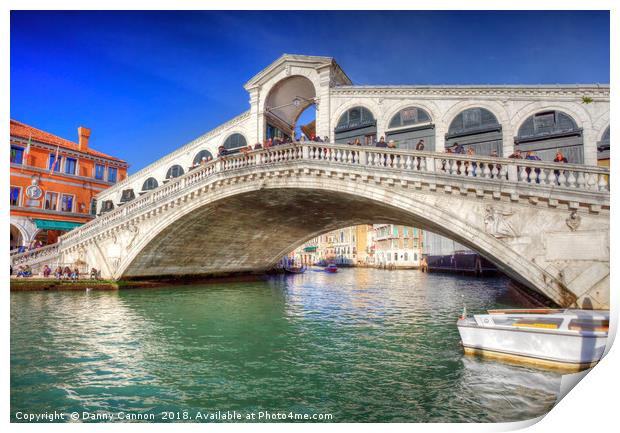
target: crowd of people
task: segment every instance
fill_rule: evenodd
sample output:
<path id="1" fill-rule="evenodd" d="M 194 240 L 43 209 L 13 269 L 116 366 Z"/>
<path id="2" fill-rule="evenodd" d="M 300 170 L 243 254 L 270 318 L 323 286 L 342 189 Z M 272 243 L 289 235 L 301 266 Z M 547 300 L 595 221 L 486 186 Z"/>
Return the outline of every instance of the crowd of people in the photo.
<path id="1" fill-rule="evenodd" d="M 58 266 L 52 273 L 52 268 L 45 264 L 41 271 L 41 275 L 45 278 L 49 278 L 52 276 L 59 280 L 68 280 L 77 281 L 80 277 L 81 273 L 77 266 L 72 269 L 68 266 Z M 33 272 L 30 265 L 22 265 L 17 269 L 16 277 L 33 277 Z M 93 267 L 90 272 L 90 279 L 101 279 L 100 271 Z M 10 275 L 13 275 L 13 269 L 11 265 Z"/>

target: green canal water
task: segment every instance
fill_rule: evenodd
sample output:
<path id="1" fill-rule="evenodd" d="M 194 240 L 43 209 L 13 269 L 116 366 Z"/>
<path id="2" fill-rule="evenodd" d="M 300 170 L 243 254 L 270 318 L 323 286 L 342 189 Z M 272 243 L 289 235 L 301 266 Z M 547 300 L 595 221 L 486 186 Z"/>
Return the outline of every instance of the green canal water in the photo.
<path id="1" fill-rule="evenodd" d="M 211 416 L 229 411 L 245 417 L 262 413 L 331 416 L 332 422 L 488 422 L 526 420 L 543 414 L 553 408 L 560 385 L 560 374 L 462 356 L 456 322 L 465 301 L 471 313 L 489 308 L 521 306 L 510 293 L 503 278 L 477 279 L 458 276 L 369 269 L 343 269 L 335 275 L 310 270 L 302 275 L 274 277 L 263 281 L 104 292 L 11 292 L 11 420 L 21 421 L 24 415 L 55 411 L 66 414 L 78 411 L 80 422 L 86 414 L 128 414 L 152 414 L 157 421 L 180 417 Z"/>

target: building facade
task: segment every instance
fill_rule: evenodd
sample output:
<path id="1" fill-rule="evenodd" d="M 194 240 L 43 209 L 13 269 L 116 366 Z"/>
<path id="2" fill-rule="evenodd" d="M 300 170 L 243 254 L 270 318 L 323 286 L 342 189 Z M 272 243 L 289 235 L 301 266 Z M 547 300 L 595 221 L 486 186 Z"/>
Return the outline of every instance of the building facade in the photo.
<path id="1" fill-rule="evenodd" d="M 123 181 L 127 175 L 127 163 L 119 159 L 99 152 L 89 147 L 90 129 L 82 127 L 78 127 L 78 142 L 73 142 L 17 121 L 10 120 L 10 237 L 11 249 L 31 246 L 35 242 L 44 245 L 56 242 L 58 236 L 94 218 L 96 205 L 95 196 L 119 181 Z"/>
<path id="2" fill-rule="evenodd" d="M 379 267 L 392 268 L 418 268 L 422 257 L 423 239 L 423 231 L 417 228 L 391 224 L 380 224 L 372 226 L 375 233 L 374 240 L 374 252 L 375 260 L 374 264 Z"/>
<path id="3" fill-rule="evenodd" d="M 422 255 L 424 233 L 421 229 L 399 225 L 384 224 L 376 225 L 358 225 L 335 230 L 314 238 L 293 251 L 290 256 L 297 263 L 307 265 L 323 262 L 331 262 L 345 266 L 369 266 L 391 268 L 418 268 Z"/>
<path id="4" fill-rule="evenodd" d="M 543 160 L 551 161 L 560 149 L 571 163 L 594 165 L 608 158 L 610 85 L 593 84 L 557 85 L 445 85 L 355 86 L 334 59 L 327 57 L 292 55 L 285 54 L 248 81 L 244 86 L 248 93 L 250 105 L 247 111 L 166 155 L 98 196 L 98 213 L 112 209 L 121 200 L 161 186 L 169 179 L 187 172 L 204 156 L 216 155 L 220 145 L 232 152 L 270 138 L 292 138 L 299 115 L 313 104 L 316 109 L 316 134 L 332 142 L 347 143 L 359 139 L 362 144 L 371 144 L 381 136 L 395 141 L 399 148 L 412 148 L 423 140 L 425 150 L 441 151 L 457 143 L 482 155 L 510 156 L 516 149 L 535 151 Z"/>

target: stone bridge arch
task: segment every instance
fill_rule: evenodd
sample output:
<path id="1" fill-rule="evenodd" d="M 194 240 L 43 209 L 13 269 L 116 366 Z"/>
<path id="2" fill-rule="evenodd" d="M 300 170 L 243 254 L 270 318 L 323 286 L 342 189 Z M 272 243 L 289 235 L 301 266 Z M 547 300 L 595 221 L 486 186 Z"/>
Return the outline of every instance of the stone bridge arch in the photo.
<path id="1" fill-rule="evenodd" d="M 139 234 L 129 231 L 123 240 L 115 240 L 122 247 L 115 250 L 128 252 L 109 267 L 116 279 L 189 274 L 213 275 L 229 272 L 250 272 L 267 270 L 290 250 L 319 234 L 345 226 L 372 223 L 389 223 L 415 226 L 447 236 L 487 256 L 512 278 L 538 291 L 562 306 L 578 302 L 577 296 L 559 280 L 554 268 L 540 259 L 545 242 L 521 224 L 526 220 L 534 227 L 557 224 L 551 228 L 561 230 L 564 220 L 553 221 L 546 212 L 537 211 L 538 216 L 526 217 L 519 205 L 513 206 L 454 196 L 447 200 L 437 199 L 437 195 L 369 182 L 365 184 L 311 175 L 289 177 L 269 177 L 250 182 L 222 183 L 216 188 L 185 202 L 173 204 L 164 217 L 145 219 Z M 494 212 L 504 225 L 496 232 L 488 220 L 489 214 Z M 585 217 L 581 223 L 593 227 L 598 223 Z"/>

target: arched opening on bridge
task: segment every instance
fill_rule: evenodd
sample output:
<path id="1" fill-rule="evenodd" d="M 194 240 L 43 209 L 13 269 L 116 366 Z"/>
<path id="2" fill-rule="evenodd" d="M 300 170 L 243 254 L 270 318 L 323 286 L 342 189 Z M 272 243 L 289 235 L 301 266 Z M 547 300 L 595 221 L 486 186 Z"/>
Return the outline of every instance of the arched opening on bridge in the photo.
<path id="1" fill-rule="evenodd" d="M 303 136 L 306 139 L 312 140 L 317 134 L 316 127 L 316 106 L 312 104 L 302 111 L 297 119 L 296 118 L 295 125 L 294 136 L 295 140 L 301 140 Z M 322 140 L 325 137 L 321 137 Z"/>
<path id="2" fill-rule="evenodd" d="M 391 118 L 386 131 L 386 141 L 394 140 L 398 148 L 404 149 L 415 150 L 417 145 L 421 142 L 424 146 L 424 150 L 431 151 L 435 151 L 435 127 L 428 112 L 421 108 L 411 106 L 401 110 Z"/>
<path id="3" fill-rule="evenodd" d="M 18 227 L 12 224 L 10 226 L 10 249 L 14 249 L 24 245 L 24 237 Z"/>
<path id="4" fill-rule="evenodd" d="M 142 190 L 144 192 L 155 189 L 158 187 L 158 183 L 156 179 L 152 177 L 150 177 L 143 183 Z"/>
<path id="5" fill-rule="evenodd" d="M 204 149 L 202 150 L 196 154 L 193 160 L 193 166 L 196 166 L 202 163 L 205 163 L 212 160 L 213 159 L 213 155 L 208 150 Z"/>
<path id="6" fill-rule="evenodd" d="M 498 156 L 502 156 L 502 127 L 498 121 L 496 116 L 487 109 L 477 107 L 467 109 L 459 113 L 451 122 L 447 133 L 445 137 L 445 147 L 450 148 L 454 146 L 458 143 L 466 150 L 471 147 L 476 154 L 483 155 L 490 155 L 496 151 Z"/>
<path id="7" fill-rule="evenodd" d="M 122 204 L 130 201 L 134 199 L 135 197 L 134 189 L 130 188 L 122 191 L 120 200 L 120 204 Z"/>
<path id="8" fill-rule="evenodd" d="M 598 165 L 606 167 L 610 167 L 610 126 L 608 126 L 604 132 L 599 142 L 597 142 L 597 155 Z"/>
<path id="9" fill-rule="evenodd" d="M 113 210 L 114 208 L 114 204 L 112 200 L 105 200 L 101 202 L 101 207 L 99 215 L 101 215 L 107 212 L 109 212 Z"/>
<path id="10" fill-rule="evenodd" d="M 370 110 L 362 106 L 357 106 L 348 110 L 341 115 L 335 128 L 334 135 L 335 142 L 345 144 L 349 143 L 354 144 L 358 139 L 361 145 L 373 145 L 377 137 L 377 125 L 375 117 Z"/>
<path id="11" fill-rule="evenodd" d="M 567 114 L 556 110 L 550 110 L 537 113 L 527 118 L 519 128 L 515 143 L 522 152 L 532 151 L 544 161 L 553 161 L 557 151 L 561 151 L 570 163 L 582 164 L 584 160 L 582 128 L 578 127 L 574 119 Z"/>
<path id="12" fill-rule="evenodd" d="M 316 90 L 311 80 L 303 76 L 295 75 L 279 81 L 270 91 L 266 99 L 264 112 L 265 120 L 265 139 L 288 141 L 294 139 L 297 131 L 301 132 L 305 129 L 304 135 L 314 135 L 316 130 L 316 111 L 313 107 L 308 113 L 304 113 L 308 108 L 315 105 Z"/>
<path id="13" fill-rule="evenodd" d="M 167 180 L 178 177 L 184 174 L 184 172 L 183 168 L 179 165 L 175 164 L 168 169 L 165 179 Z"/>
<path id="14" fill-rule="evenodd" d="M 237 153 L 243 148 L 247 147 L 247 140 L 242 134 L 238 133 L 233 133 L 226 138 L 223 144 L 224 149 L 226 150 L 228 154 L 232 154 Z"/>

